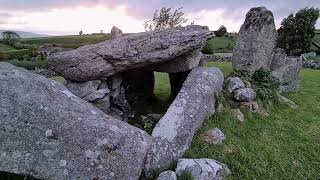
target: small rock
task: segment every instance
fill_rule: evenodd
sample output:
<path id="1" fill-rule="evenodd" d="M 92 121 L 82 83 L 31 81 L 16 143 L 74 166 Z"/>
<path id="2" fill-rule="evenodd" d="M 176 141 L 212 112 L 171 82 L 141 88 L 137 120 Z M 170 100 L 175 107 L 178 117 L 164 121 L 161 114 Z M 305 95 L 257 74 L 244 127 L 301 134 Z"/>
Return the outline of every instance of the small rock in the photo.
<path id="1" fill-rule="evenodd" d="M 243 89 L 239 89 L 234 92 L 234 99 L 241 102 L 247 102 L 254 101 L 256 98 L 256 93 L 254 89 L 250 88 L 241 88 Z"/>
<path id="2" fill-rule="evenodd" d="M 244 122 L 245 118 L 244 120 L 244 115 L 241 111 L 240 109 L 233 109 L 231 110 L 234 115 L 240 122 Z"/>
<path id="3" fill-rule="evenodd" d="M 201 138 L 202 139 L 207 142 L 211 144 L 216 144 L 214 145 L 221 144 L 222 144 L 225 139 L 225 136 L 221 130 L 217 128 L 213 128 L 215 129 L 212 129 L 208 131 L 200 136 Z"/>
<path id="4" fill-rule="evenodd" d="M 176 170 L 176 174 L 180 177 L 183 172 L 187 172 L 190 173 L 195 180 L 211 180 L 224 179 L 224 175 L 230 173 L 230 170 L 223 164 L 219 162 L 212 159 L 179 159 L 178 162 Z"/>
<path id="5" fill-rule="evenodd" d="M 238 89 L 245 88 L 245 85 L 243 81 L 238 77 L 232 77 L 228 79 L 227 82 L 226 87 L 229 93 L 231 93 Z"/>
<path id="6" fill-rule="evenodd" d="M 281 95 L 278 95 L 278 98 L 281 103 L 285 104 L 291 108 L 293 109 L 297 109 L 299 107 L 296 103 L 285 97 Z"/>
<path id="7" fill-rule="evenodd" d="M 110 93 L 110 90 L 108 89 L 101 89 L 97 90 L 89 94 L 82 98 L 85 100 L 89 102 L 92 102 L 97 100 L 102 99 L 106 96 L 106 94 Z"/>
<path id="8" fill-rule="evenodd" d="M 157 179 L 158 180 L 177 180 L 177 176 L 176 176 L 175 172 L 171 171 L 164 171 L 166 172 L 162 172 Z"/>
<path id="9" fill-rule="evenodd" d="M 249 109 L 251 113 L 258 114 L 264 117 L 268 117 L 270 115 L 263 107 L 259 106 L 259 105 L 256 101 L 252 101 L 250 102 L 241 102 L 240 104 L 240 108 L 247 108 Z"/>
<path id="10" fill-rule="evenodd" d="M 217 112 L 220 113 L 224 111 L 224 107 L 222 103 L 219 103 L 217 108 Z"/>

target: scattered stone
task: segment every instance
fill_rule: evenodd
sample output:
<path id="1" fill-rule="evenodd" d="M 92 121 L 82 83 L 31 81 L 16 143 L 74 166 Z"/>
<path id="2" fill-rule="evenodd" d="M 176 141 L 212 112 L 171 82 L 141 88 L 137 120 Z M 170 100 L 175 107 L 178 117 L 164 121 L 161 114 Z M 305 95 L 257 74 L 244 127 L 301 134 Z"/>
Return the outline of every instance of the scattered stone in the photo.
<path id="1" fill-rule="evenodd" d="M 244 114 L 242 113 L 240 109 L 233 109 L 231 110 L 234 115 L 237 119 L 238 120 L 241 122 L 244 122 L 245 118 L 244 119 Z"/>
<path id="2" fill-rule="evenodd" d="M 111 39 L 115 39 L 121 37 L 123 34 L 122 30 L 120 29 L 115 26 L 113 26 L 111 30 L 111 34 L 110 32 L 111 36 Z"/>
<path id="3" fill-rule="evenodd" d="M 138 33 L 106 41 L 96 44 L 84 46 L 77 49 L 66 52 L 57 53 L 49 57 L 49 65 L 52 70 L 62 75 L 65 79 L 82 82 L 99 79 L 113 75 L 119 72 L 155 64 L 156 63 L 169 62 L 194 50 L 200 49 L 207 39 L 215 35 L 214 33 L 209 31 L 207 27 L 193 25 L 190 26 L 166 29 L 167 30 Z"/>
<path id="4" fill-rule="evenodd" d="M 157 179 L 158 180 L 177 180 L 177 176 L 176 176 L 175 172 L 171 171 L 164 171 L 166 172 L 162 172 Z"/>
<path id="5" fill-rule="evenodd" d="M 285 57 L 285 59 L 274 59 L 275 63 L 273 63 L 278 65 L 274 66 L 272 70 L 272 76 L 278 81 L 279 85 L 279 91 L 280 93 L 285 92 L 297 92 L 299 89 L 300 76 L 300 72 L 302 67 L 302 58 L 300 57 L 296 58 L 292 57 L 287 57 L 283 55 L 282 57 Z M 282 63 L 277 63 L 277 62 L 281 62 Z"/>
<path id="6" fill-rule="evenodd" d="M 245 85 L 243 81 L 238 77 L 230 77 L 232 78 L 228 78 L 226 83 L 226 87 L 229 93 L 231 93 L 238 89 L 245 88 Z"/>
<path id="7" fill-rule="evenodd" d="M 234 91 L 234 99 L 237 101 L 243 102 L 247 102 L 254 101 L 256 98 L 256 93 L 254 89 L 250 88 L 241 88 L 243 89 L 238 89 Z"/>
<path id="8" fill-rule="evenodd" d="M 221 130 L 217 128 L 213 128 L 215 129 L 212 129 L 208 131 L 200 136 L 202 140 L 206 141 L 208 143 L 217 145 L 218 144 L 222 144 L 225 139 L 225 136 Z"/>
<path id="9" fill-rule="evenodd" d="M 250 101 L 252 102 L 241 102 L 240 104 L 240 108 L 245 109 L 245 108 L 249 109 L 250 112 L 254 114 L 258 114 L 263 117 L 268 117 L 270 114 L 262 107 L 255 101 Z"/>
<path id="10" fill-rule="evenodd" d="M 224 79 L 223 73 L 217 68 L 199 67 L 192 70 L 183 85 L 181 90 L 171 105 L 166 113 L 157 124 L 152 133 L 152 135 L 155 139 L 146 158 L 145 171 L 150 172 L 153 170 L 166 168 L 173 162 L 179 159 L 189 147 L 195 133 L 201 126 L 204 120 L 212 115 L 215 111 L 215 95 L 221 91 Z"/>
<path id="11" fill-rule="evenodd" d="M 278 95 L 278 99 L 281 103 L 285 104 L 291 108 L 294 109 L 300 108 L 299 107 L 296 103 L 289 99 L 279 94 Z"/>
<path id="12" fill-rule="evenodd" d="M 227 167 L 227 166 L 215 160 L 211 159 L 179 159 L 177 164 L 176 171 L 177 176 L 181 176 L 181 174 L 185 172 L 190 173 L 195 180 L 220 180 L 224 179 L 225 175 L 229 175 L 230 171 Z"/>
<path id="13" fill-rule="evenodd" d="M 271 63 L 276 45 L 277 34 L 274 19 L 273 13 L 264 7 L 254 7 L 247 13 L 245 21 L 240 30 L 237 39 L 236 44 L 233 51 L 233 67 L 238 70 L 243 70 L 248 72 L 252 74 L 256 71 L 262 68 L 270 69 Z"/>
<path id="14" fill-rule="evenodd" d="M 222 103 L 219 103 L 217 109 L 218 114 L 219 113 L 223 112 L 225 108 Z"/>
<path id="15" fill-rule="evenodd" d="M 69 179 L 72 177 L 79 179 L 110 179 L 139 179 L 147 151 L 150 147 L 152 137 L 145 132 L 119 120 L 107 115 L 91 104 L 74 95 L 59 83 L 28 71 L 22 68 L 18 68 L 5 62 L 0 63 L 0 97 L 1 101 L 0 112 L 1 123 L 3 128 L 0 131 L 0 171 L 30 175 L 38 179 Z M 59 136 L 53 141 L 47 138 L 57 133 Z"/>

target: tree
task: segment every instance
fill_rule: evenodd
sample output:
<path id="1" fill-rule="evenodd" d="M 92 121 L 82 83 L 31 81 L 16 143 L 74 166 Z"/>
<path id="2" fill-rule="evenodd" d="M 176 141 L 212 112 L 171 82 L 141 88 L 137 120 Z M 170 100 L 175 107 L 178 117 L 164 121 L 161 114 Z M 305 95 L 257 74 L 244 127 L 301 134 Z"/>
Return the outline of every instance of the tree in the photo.
<path id="1" fill-rule="evenodd" d="M 83 31 L 81 30 L 79 33 L 80 37 L 81 36 L 83 35 Z"/>
<path id="2" fill-rule="evenodd" d="M 221 26 L 218 30 L 214 32 L 217 37 L 220 37 L 224 36 L 227 32 L 227 28 L 225 26 Z"/>
<path id="3" fill-rule="evenodd" d="M 181 26 L 184 23 L 188 21 L 188 19 L 184 17 L 184 13 L 180 10 L 182 10 L 182 7 L 178 8 L 179 9 L 174 10 L 174 12 L 170 11 L 173 9 L 164 7 L 159 10 L 156 10 L 154 14 L 152 19 L 145 22 L 144 25 L 146 31 L 161 30 L 169 28 Z"/>
<path id="4" fill-rule="evenodd" d="M 278 34 L 278 38 L 277 41 L 278 47 L 282 48 L 286 50 L 287 54 L 292 55 L 298 55 L 302 53 L 308 52 L 310 49 L 312 39 L 315 35 L 315 26 L 316 22 L 319 17 L 319 12 L 320 12 L 318 8 L 310 8 L 305 8 L 298 11 L 295 16 L 292 14 L 282 20 L 281 27 L 277 30 Z"/>
<path id="5" fill-rule="evenodd" d="M 16 43 L 20 41 L 21 38 L 20 35 L 13 31 L 5 31 L 3 32 L 2 33 L 3 38 L 2 41 L 6 44 L 7 44 L 11 46 L 15 46 Z"/>

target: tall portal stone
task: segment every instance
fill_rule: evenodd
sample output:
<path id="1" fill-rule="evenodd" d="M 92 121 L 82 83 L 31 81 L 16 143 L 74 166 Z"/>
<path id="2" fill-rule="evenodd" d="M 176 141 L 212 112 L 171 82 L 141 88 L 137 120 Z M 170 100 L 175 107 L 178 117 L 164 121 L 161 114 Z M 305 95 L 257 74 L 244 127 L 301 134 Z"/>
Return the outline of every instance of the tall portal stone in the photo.
<path id="1" fill-rule="evenodd" d="M 276 45 L 277 34 L 275 26 L 273 13 L 264 7 L 257 7 L 251 9 L 247 14 L 244 24 L 242 25 L 238 35 L 237 41 L 233 53 L 233 65 L 234 69 L 247 71 L 251 74 L 257 70 L 263 68 L 270 69 L 271 63 Z"/>

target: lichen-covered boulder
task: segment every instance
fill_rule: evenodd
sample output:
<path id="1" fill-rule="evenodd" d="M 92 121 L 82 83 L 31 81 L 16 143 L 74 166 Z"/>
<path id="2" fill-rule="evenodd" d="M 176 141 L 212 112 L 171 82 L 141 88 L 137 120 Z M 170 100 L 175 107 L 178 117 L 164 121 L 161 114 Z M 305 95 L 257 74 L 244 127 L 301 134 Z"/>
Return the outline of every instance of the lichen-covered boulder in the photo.
<path id="1" fill-rule="evenodd" d="M 146 153 L 151 141 L 151 137 L 143 131 L 129 125 L 104 113 L 88 102 L 81 99 L 73 94 L 61 84 L 36 74 L 31 73 L 24 69 L 15 67 L 7 63 L 0 63 L 0 97 L 1 101 L 0 110 L 0 171 L 31 175 L 37 178 L 46 179 L 138 179 L 143 166 Z"/>
<path id="2" fill-rule="evenodd" d="M 160 120 L 152 132 L 152 136 L 155 138 L 149 151 L 146 160 L 145 171 L 147 172 L 168 167 L 173 162 L 179 159 L 189 147 L 195 133 L 201 126 L 204 120 L 212 115 L 215 111 L 215 103 L 216 99 L 215 95 L 221 91 L 222 89 L 224 78 L 223 73 L 217 68 L 199 67 L 192 70 L 183 85 L 181 90 L 165 114 Z"/>
<path id="3" fill-rule="evenodd" d="M 210 144 L 216 144 L 214 145 L 222 144 L 225 139 L 225 136 L 223 132 L 219 129 L 218 128 L 214 128 L 214 129 L 209 130 L 206 132 L 200 135 L 201 139 Z"/>
<path id="4" fill-rule="evenodd" d="M 178 164 L 177 162 L 176 172 L 177 176 L 181 176 L 181 174 L 185 172 L 190 173 L 195 180 L 221 180 L 225 178 L 223 177 L 227 175 L 231 172 L 230 171 L 227 166 L 215 160 L 211 159 L 179 159 Z"/>
<path id="5" fill-rule="evenodd" d="M 200 49 L 207 39 L 215 35 L 211 32 L 210 32 L 208 28 L 202 26 L 190 25 L 190 26 L 166 29 L 165 30 L 139 33 L 133 34 L 91 45 L 84 46 L 74 50 L 70 51 L 53 54 L 49 59 L 49 65 L 51 69 L 60 74 L 67 80 L 78 81 L 85 82 L 85 81 L 101 79 L 123 71 L 156 64 L 172 60 L 189 53 L 195 50 Z"/>
<path id="6" fill-rule="evenodd" d="M 177 176 L 176 176 L 175 172 L 171 171 L 164 171 L 166 172 L 162 172 L 158 177 L 157 180 L 177 180 Z"/>
<path id="7" fill-rule="evenodd" d="M 256 93 L 254 89 L 250 88 L 241 88 L 243 89 L 239 89 L 234 91 L 234 95 L 233 95 L 235 100 L 238 101 L 243 102 L 247 102 L 254 101 L 256 98 Z"/>
<path id="8" fill-rule="evenodd" d="M 228 78 L 226 82 L 226 87 L 229 93 L 231 93 L 238 89 L 245 88 L 245 85 L 243 81 L 238 77 L 230 77 L 232 78 Z"/>
<path id="9" fill-rule="evenodd" d="M 257 70 L 262 69 L 260 68 L 270 69 L 271 63 L 276 45 L 277 34 L 274 20 L 273 13 L 264 7 L 254 7 L 247 13 L 245 21 L 240 30 L 237 39 L 236 44 L 233 51 L 233 57 L 232 59 L 233 63 L 233 67 L 238 70 L 243 70 L 248 72 L 252 74 Z"/>

